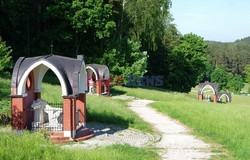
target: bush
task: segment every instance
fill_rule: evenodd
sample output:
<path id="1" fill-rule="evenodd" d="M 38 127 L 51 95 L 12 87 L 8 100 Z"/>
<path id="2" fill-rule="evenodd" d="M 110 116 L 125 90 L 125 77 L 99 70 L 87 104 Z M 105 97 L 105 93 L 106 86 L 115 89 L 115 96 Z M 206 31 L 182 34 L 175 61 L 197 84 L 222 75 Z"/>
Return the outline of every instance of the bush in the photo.
<path id="1" fill-rule="evenodd" d="M 250 86 L 248 89 L 248 93 L 250 94 Z"/>
<path id="2" fill-rule="evenodd" d="M 0 36 L 0 73 L 4 72 L 4 70 L 12 67 L 11 62 L 11 57 L 10 55 L 12 51 L 10 47 L 6 45 L 7 44 L 3 41 L 2 40 Z"/>
<path id="3" fill-rule="evenodd" d="M 7 125 L 11 123 L 11 114 L 9 113 L 0 113 L 0 125 Z"/>
<path id="4" fill-rule="evenodd" d="M 239 75 L 236 76 L 232 78 L 228 79 L 228 83 L 227 85 L 230 91 L 235 93 L 239 94 L 241 90 L 244 86 L 244 82 L 243 78 Z"/>

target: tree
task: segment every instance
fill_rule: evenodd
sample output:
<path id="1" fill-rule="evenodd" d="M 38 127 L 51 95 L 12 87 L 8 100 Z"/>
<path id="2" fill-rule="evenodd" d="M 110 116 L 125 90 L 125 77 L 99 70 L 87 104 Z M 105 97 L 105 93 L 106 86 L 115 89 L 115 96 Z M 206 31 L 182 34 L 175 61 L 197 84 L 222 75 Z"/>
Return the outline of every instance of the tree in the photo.
<path id="1" fill-rule="evenodd" d="M 128 36 L 134 41 L 141 41 L 143 49 L 155 49 L 158 47 L 157 40 L 164 35 L 164 31 L 169 14 L 169 8 L 171 4 L 170 0 L 121 0 L 120 18 L 117 23 L 120 28 L 120 39 L 124 36 Z"/>
<path id="2" fill-rule="evenodd" d="M 219 90 L 226 90 L 227 88 L 228 81 L 229 77 L 228 79 L 229 75 L 228 74 L 223 67 L 218 67 L 212 72 L 211 77 L 211 82 L 216 83 L 219 85 Z"/>
<path id="3" fill-rule="evenodd" d="M 110 47 L 114 49 L 110 50 L 107 50 L 104 54 L 103 59 L 102 57 L 101 63 L 105 64 L 110 67 L 110 71 L 114 74 L 113 75 L 119 76 L 123 76 L 124 77 L 124 81 L 126 84 L 126 77 L 129 75 L 143 76 L 147 71 L 147 62 L 148 56 L 146 51 L 141 51 L 141 46 L 140 42 L 135 42 L 129 39 L 128 40 L 124 39 L 121 40 L 124 42 L 117 42 L 113 45 L 117 47 Z M 119 44 L 123 44 L 124 45 L 119 45 Z"/>
<path id="4" fill-rule="evenodd" d="M 116 24 L 113 20 L 112 9 L 112 5 L 108 3 L 105 3 L 104 0 L 94 0 L 96 1 L 91 0 L 83 1 L 77 0 L 73 0 L 72 7 L 71 5 L 71 10 L 74 14 L 73 13 L 73 17 L 68 17 L 72 24 L 74 30 L 75 28 L 77 39 L 77 50 L 80 46 L 83 38 L 87 39 L 90 35 L 94 38 L 98 38 L 100 40 L 105 38 L 109 38 L 112 33 L 113 32 L 116 25 Z M 76 52 L 77 52 L 78 55 L 78 49 Z"/>
<path id="5" fill-rule="evenodd" d="M 245 68 L 244 74 L 245 72 L 246 76 L 246 79 L 245 79 L 247 83 L 249 83 L 250 85 L 250 65 L 247 65 Z"/>
<path id="6" fill-rule="evenodd" d="M 6 45 L 7 44 L 3 41 L 2 40 L 0 36 L 0 73 L 3 73 L 5 70 L 6 69 L 10 68 L 12 66 L 11 63 L 11 57 L 10 55 L 12 51 L 10 47 Z"/>
<path id="7" fill-rule="evenodd" d="M 234 77 L 229 79 L 228 81 L 228 85 L 227 85 L 230 91 L 235 93 L 239 94 L 241 90 L 244 86 L 244 82 L 243 78 L 239 75 L 238 75 Z"/>
<path id="8" fill-rule="evenodd" d="M 211 63 L 216 67 L 219 66 L 223 66 L 227 72 L 232 72 L 235 76 L 236 74 L 243 75 L 246 65 L 250 63 L 250 45 L 249 41 L 250 37 L 244 39 L 233 42 L 228 43 L 216 42 L 207 41 L 208 46 L 207 51 L 210 58 Z"/>
<path id="9" fill-rule="evenodd" d="M 190 33 L 192 34 L 187 34 L 182 37 L 180 41 L 180 44 L 175 47 L 169 56 L 169 74 L 165 83 L 168 87 L 170 89 L 183 92 L 189 92 L 197 83 L 199 77 L 206 69 L 206 54 L 205 56 L 206 51 L 205 50 L 207 46 L 203 40 L 203 38 L 194 34 Z"/>

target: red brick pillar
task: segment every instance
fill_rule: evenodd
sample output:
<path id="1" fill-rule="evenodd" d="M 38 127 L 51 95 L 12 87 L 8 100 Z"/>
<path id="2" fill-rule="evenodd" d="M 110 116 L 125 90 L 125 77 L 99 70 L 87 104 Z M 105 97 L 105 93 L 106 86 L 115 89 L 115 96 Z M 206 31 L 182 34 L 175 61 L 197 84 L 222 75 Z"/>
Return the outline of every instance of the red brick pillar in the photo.
<path id="1" fill-rule="evenodd" d="M 71 136 L 72 132 L 71 134 L 72 129 L 71 118 L 72 99 L 70 98 L 65 98 L 64 96 L 63 103 L 63 125 L 64 133 L 64 137 L 71 137 Z"/>
<path id="2" fill-rule="evenodd" d="M 201 102 L 203 100 L 203 96 L 204 95 L 200 94 L 199 93 L 198 98 Z"/>
<path id="3" fill-rule="evenodd" d="M 214 95 L 214 103 L 217 103 L 217 95 Z"/>
<path id="4" fill-rule="evenodd" d="M 76 109 L 78 112 L 76 113 L 80 114 L 77 116 L 79 116 L 79 120 L 81 124 L 85 127 L 86 123 L 86 94 L 84 93 L 80 93 L 76 99 Z"/>
<path id="5" fill-rule="evenodd" d="M 11 110 L 12 118 L 12 122 L 11 122 L 14 129 L 21 130 L 25 129 L 27 126 L 27 118 L 26 101 L 26 97 L 16 96 L 17 97 L 13 97 L 15 96 L 11 97 Z"/>
<path id="6" fill-rule="evenodd" d="M 97 80 L 96 83 L 96 92 L 99 96 L 100 95 L 102 94 L 101 89 L 102 91 L 102 80 Z"/>

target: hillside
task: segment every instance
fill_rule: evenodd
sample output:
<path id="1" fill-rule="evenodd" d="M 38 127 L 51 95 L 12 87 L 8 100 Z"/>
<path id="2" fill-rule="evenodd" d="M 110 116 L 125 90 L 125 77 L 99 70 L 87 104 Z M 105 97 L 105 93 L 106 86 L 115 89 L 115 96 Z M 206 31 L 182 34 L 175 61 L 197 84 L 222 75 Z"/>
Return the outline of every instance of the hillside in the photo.
<path id="1" fill-rule="evenodd" d="M 234 41 L 237 43 L 239 42 L 243 42 L 249 44 L 250 44 L 250 36 L 239 40 Z"/>
<path id="2" fill-rule="evenodd" d="M 250 63 L 250 37 L 247 37 L 240 40 L 238 40 L 234 42 L 230 42 L 222 43 L 224 42 L 206 41 L 206 42 L 208 46 L 207 48 L 207 52 L 211 62 L 214 67 L 221 66 L 223 66 L 226 70 L 227 71 L 236 74 L 244 75 L 244 70 L 246 65 Z"/>

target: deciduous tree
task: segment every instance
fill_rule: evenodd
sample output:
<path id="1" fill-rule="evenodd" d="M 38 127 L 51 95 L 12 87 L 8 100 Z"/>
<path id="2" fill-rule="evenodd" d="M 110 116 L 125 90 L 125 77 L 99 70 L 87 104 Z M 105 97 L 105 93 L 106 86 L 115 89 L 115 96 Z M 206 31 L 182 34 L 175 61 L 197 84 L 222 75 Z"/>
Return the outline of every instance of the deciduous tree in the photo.
<path id="1" fill-rule="evenodd" d="M 182 37 L 180 41 L 180 44 L 175 47 L 171 53 L 169 57 L 169 61 L 170 65 L 169 70 L 169 74 L 167 78 L 166 85 L 170 88 L 177 91 L 186 92 L 190 92 L 191 88 L 195 86 L 199 77 L 206 69 L 206 50 L 205 50 L 207 46 L 202 37 L 196 35 L 191 33 L 192 34 L 187 34 Z"/>

